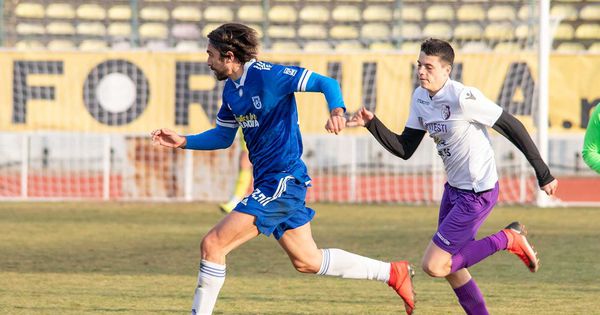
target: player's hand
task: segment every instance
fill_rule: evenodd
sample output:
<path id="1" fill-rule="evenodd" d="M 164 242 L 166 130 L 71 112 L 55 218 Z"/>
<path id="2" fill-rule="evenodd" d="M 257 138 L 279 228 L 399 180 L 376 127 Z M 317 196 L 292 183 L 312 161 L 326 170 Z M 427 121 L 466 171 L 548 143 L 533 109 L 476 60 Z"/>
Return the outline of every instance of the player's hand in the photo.
<path id="1" fill-rule="evenodd" d="M 158 129 L 151 132 L 152 142 L 156 145 L 161 145 L 166 147 L 177 148 L 185 146 L 186 142 L 186 138 L 169 129 L 164 128 Z"/>
<path id="2" fill-rule="evenodd" d="M 344 129 L 346 125 L 346 119 L 344 115 L 344 112 L 342 108 L 335 108 L 331 113 L 329 118 L 326 124 L 325 129 L 330 133 L 335 133 L 336 135 Z"/>
<path id="3" fill-rule="evenodd" d="M 374 118 L 374 114 L 368 110 L 364 107 L 363 107 L 357 111 L 350 119 L 346 124 L 347 127 L 350 127 L 363 126 L 363 127 Z"/>
<path id="4" fill-rule="evenodd" d="M 553 196 L 556 192 L 558 187 L 558 181 L 559 180 L 555 179 L 553 181 L 547 184 L 540 188 L 549 196 Z"/>

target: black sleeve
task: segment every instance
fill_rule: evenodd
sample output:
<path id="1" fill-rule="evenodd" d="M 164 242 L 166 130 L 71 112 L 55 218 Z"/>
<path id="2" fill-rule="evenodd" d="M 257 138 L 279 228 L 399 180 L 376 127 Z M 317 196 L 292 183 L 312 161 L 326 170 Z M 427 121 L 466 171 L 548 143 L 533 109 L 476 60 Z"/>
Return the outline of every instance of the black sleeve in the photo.
<path id="1" fill-rule="evenodd" d="M 384 148 L 385 148 L 391 153 L 405 160 L 409 159 L 416 150 L 425 135 L 425 131 L 406 127 L 400 136 L 389 130 L 375 115 L 372 120 L 365 125 L 365 126 Z"/>
<path id="2" fill-rule="evenodd" d="M 528 161 L 534 169 L 540 188 L 548 184 L 554 180 L 547 165 L 542 159 L 538 150 L 522 123 L 512 115 L 505 111 L 503 111 L 501 115 L 492 127 L 492 128 L 512 142 L 525 156 Z"/>

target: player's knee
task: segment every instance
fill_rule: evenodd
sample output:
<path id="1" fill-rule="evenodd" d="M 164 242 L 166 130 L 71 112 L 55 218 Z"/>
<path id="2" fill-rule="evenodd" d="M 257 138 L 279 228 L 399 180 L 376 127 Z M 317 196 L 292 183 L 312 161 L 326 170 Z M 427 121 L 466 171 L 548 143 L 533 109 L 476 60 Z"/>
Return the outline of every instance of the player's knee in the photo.
<path id="1" fill-rule="evenodd" d="M 201 253 L 204 260 L 208 257 L 222 256 L 221 252 L 222 250 L 220 243 L 216 235 L 208 233 L 202 240 L 201 245 Z"/>
<path id="2" fill-rule="evenodd" d="M 432 261 L 423 261 L 421 266 L 423 271 L 427 274 L 432 277 L 444 277 L 448 275 L 448 271 L 444 266 L 439 264 Z"/>

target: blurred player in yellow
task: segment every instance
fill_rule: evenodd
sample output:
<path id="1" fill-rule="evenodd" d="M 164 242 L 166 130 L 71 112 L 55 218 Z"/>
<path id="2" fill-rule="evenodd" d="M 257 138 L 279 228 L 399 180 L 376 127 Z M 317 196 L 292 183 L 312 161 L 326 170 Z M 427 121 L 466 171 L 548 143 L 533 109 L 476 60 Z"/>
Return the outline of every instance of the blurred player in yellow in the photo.
<path id="1" fill-rule="evenodd" d="M 234 191 L 229 201 L 225 203 L 219 204 L 220 210 L 225 213 L 230 213 L 244 197 L 246 197 L 252 185 L 253 178 L 252 177 L 252 165 L 249 159 L 247 146 L 242 133 L 239 132 L 240 145 L 239 168 L 237 178 L 235 184 Z"/>

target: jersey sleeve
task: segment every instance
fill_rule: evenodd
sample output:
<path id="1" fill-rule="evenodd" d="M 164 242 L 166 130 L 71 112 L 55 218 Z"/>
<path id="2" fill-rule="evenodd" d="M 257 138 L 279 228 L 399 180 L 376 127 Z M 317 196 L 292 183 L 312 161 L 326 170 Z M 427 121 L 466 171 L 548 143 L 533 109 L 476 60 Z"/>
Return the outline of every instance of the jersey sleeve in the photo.
<path id="1" fill-rule="evenodd" d="M 414 94 L 413 92 L 409 114 L 405 127 L 406 127 L 419 130 L 426 130 L 426 129 L 421 120 L 419 120 L 418 110 L 418 106 L 416 102 L 416 90 Z"/>
<path id="2" fill-rule="evenodd" d="M 217 115 L 216 121 L 216 125 L 223 127 L 230 128 L 238 128 L 239 126 L 238 122 L 235 119 L 235 117 L 229 106 L 226 102 L 223 102 L 219 111 Z"/>
<path id="3" fill-rule="evenodd" d="M 263 78 L 265 85 L 273 88 L 279 96 L 291 94 L 295 92 L 301 92 L 306 91 L 306 87 L 309 79 L 312 73 L 312 71 L 296 66 L 287 66 L 274 64 L 269 71 L 264 71 Z"/>
<path id="4" fill-rule="evenodd" d="M 466 118 L 470 121 L 479 123 L 489 127 L 492 127 L 502 113 L 502 108 L 487 98 L 482 92 L 475 88 L 470 87 L 466 87 L 460 92 L 459 101 L 460 105 Z"/>

